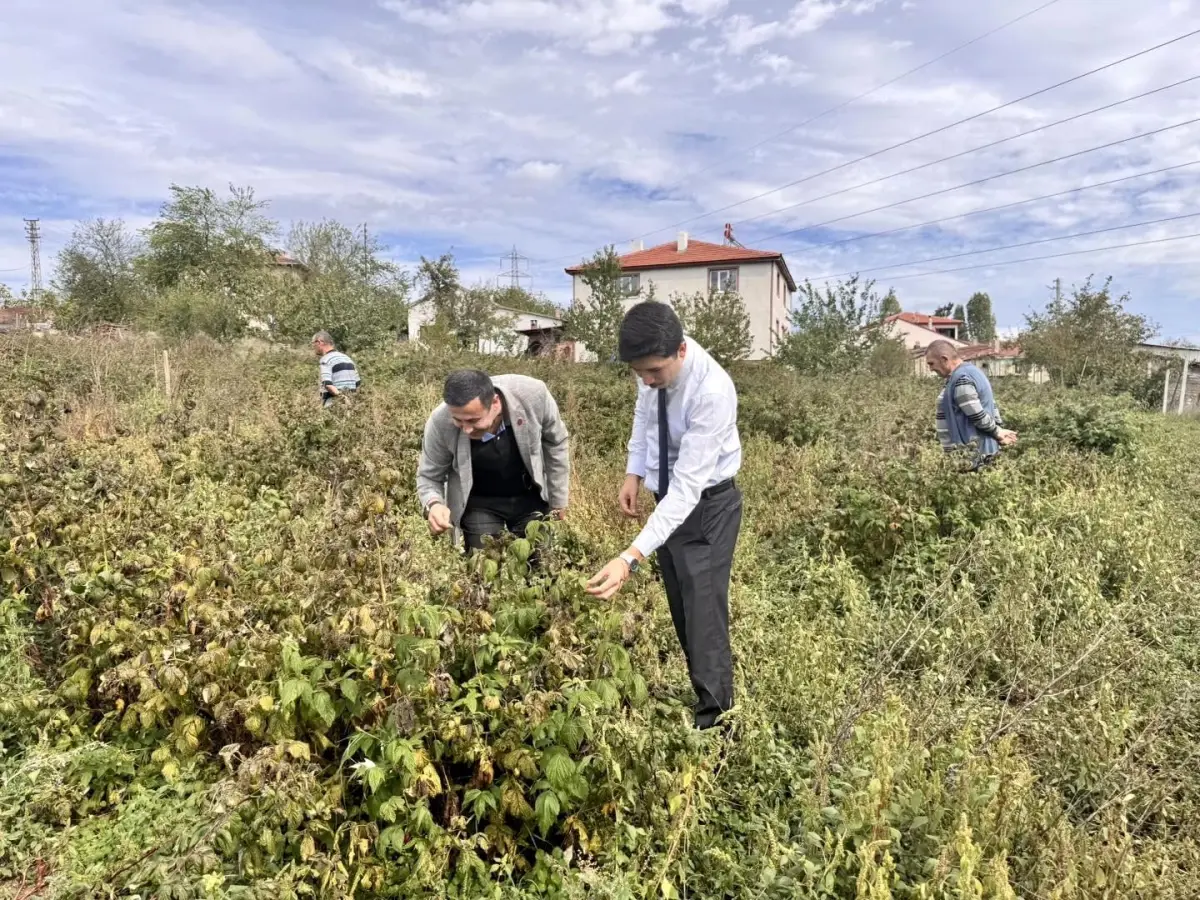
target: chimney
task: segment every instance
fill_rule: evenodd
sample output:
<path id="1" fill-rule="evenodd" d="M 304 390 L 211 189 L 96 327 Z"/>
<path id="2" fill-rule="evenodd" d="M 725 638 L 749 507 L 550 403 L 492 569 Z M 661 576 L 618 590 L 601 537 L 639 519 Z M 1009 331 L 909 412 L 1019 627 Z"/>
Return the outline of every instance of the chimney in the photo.
<path id="1" fill-rule="evenodd" d="M 999 351 L 1001 343 L 999 337 L 995 336 L 992 342 L 992 349 L 995 351 Z"/>
<path id="2" fill-rule="evenodd" d="M 640 239 L 631 241 L 631 252 L 638 252 L 644 250 L 644 242 Z"/>
<path id="3" fill-rule="evenodd" d="M 677 252 L 682 253 L 686 251 L 688 247 L 688 232 L 679 232 L 677 239 Z"/>

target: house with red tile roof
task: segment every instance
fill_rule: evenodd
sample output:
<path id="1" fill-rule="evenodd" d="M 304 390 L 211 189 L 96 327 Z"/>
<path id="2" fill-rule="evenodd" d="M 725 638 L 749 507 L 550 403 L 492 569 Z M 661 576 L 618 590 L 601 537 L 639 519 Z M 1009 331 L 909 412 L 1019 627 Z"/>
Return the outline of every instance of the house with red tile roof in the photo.
<path id="1" fill-rule="evenodd" d="M 1023 355 L 1018 346 L 1002 346 L 998 339 L 989 343 L 970 342 L 966 333 L 966 323 L 956 318 L 911 312 L 902 312 L 885 318 L 888 336 L 902 340 L 912 356 L 914 371 L 917 375 L 933 376 L 924 359 L 925 351 L 934 340 L 946 340 L 956 347 L 962 359 L 975 364 L 991 378 L 1015 376 L 1023 376 L 1036 383 L 1042 383 L 1049 378 L 1043 369 L 1020 366 Z"/>
<path id="2" fill-rule="evenodd" d="M 888 334 L 903 341 L 910 350 L 925 349 L 933 340 L 948 340 L 956 346 L 966 346 L 965 333 L 965 322 L 955 318 L 912 312 L 902 312 L 885 318 Z"/>
<path id="3" fill-rule="evenodd" d="M 746 248 L 733 242 L 722 244 L 692 239 L 683 231 L 675 241 L 647 248 L 636 245 L 632 251 L 621 256 L 622 285 L 630 307 L 644 297 L 652 285 L 657 299 L 669 303 L 673 296 L 728 290 L 738 292 L 749 316 L 752 341 L 751 359 L 761 359 L 773 354 L 781 337 L 789 329 L 789 314 L 796 285 L 781 252 Z M 582 279 L 583 265 L 577 265 L 564 270 L 573 278 L 572 303 L 586 301 L 591 294 Z"/>

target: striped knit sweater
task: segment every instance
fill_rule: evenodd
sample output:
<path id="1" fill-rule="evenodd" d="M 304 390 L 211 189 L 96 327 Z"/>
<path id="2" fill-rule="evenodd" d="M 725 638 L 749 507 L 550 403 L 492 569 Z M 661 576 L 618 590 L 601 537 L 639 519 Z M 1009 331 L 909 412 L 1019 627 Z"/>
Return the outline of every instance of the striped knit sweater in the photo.
<path id="1" fill-rule="evenodd" d="M 939 395 L 937 403 L 936 425 L 938 438 L 943 448 L 949 451 L 962 445 L 955 442 L 951 434 L 951 427 L 946 415 L 945 399 L 947 390 L 953 390 L 952 398 L 955 405 L 969 421 L 972 427 L 982 436 L 995 439 L 999 429 L 1003 427 L 1003 422 L 998 405 L 993 400 L 990 411 L 984 405 L 974 382 L 970 378 L 951 375 L 952 388 L 949 382 Z"/>
<path id="2" fill-rule="evenodd" d="M 319 381 L 322 399 L 326 403 L 330 402 L 333 396 L 327 389 L 330 385 L 339 391 L 356 390 L 360 383 L 360 377 L 354 362 L 348 355 L 336 350 L 332 350 L 321 357 L 319 361 Z"/>

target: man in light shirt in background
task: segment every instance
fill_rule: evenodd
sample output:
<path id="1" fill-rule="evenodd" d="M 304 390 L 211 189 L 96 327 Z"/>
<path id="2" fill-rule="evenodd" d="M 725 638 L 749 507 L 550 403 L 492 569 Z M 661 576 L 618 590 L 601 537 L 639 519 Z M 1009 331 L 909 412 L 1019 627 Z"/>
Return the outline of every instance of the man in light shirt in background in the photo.
<path id="1" fill-rule="evenodd" d="M 358 390 L 361 380 L 354 361 L 346 354 L 336 349 L 333 337 L 328 331 L 319 331 L 312 338 L 311 345 L 319 359 L 319 382 L 322 405 L 327 406 L 334 402 L 335 397 L 352 394 Z"/>
<path id="2" fill-rule="evenodd" d="M 655 496 L 658 505 L 631 546 L 590 579 L 588 592 L 602 599 L 612 597 L 650 554 L 657 552 L 673 622 L 687 661 L 690 678 L 698 699 L 693 709 L 697 728 L 710 728 L 734 702 L 729 626 L 729 581 L 742 515 L 742 496 L 734 480 L 741 464 L 741 446 L 737 428 L 737 394 L 731 378 L 702 347 L 684 335 L 679 319 L 667 304 L 651 301 L 634 305 L 626 315 L 620 328 L 619 355 L 640 378 L 625 480 L 618 497 L 622 511 L 631 518 L 638 515 L 638 494 L 643 483 Z"/>

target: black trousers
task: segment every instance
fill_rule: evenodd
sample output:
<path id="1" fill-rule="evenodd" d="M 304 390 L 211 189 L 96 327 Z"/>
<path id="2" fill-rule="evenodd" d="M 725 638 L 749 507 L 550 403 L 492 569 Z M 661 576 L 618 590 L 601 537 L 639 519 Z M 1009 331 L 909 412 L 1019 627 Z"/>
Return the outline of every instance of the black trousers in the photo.
<path id="1" fill-rule="evenodd" d="M 463 514 L 460 525 L 468 552 L 482 549 L 486 537 L 499 535 L 507 531 L 524 537 L 526 526 L 532 521 L 544 518 L 549 514 L 549 506 L 539 497 L 518 497 L 514 498 L 472 498 Z"/>
<path id="2" fill-rule="evenodd" d="M 687 662 L 690 679 L 697 697 L 694 711 L 696 727 L 703 729 L 715 726 L 717 718 L 733 705 L 733 680 L 729 628 L 729 585 L 733 558 L 742 519 L 742 495 L 738 487 L 732 486 L 722 491 L 702 498 L 694 511 L 658 551 L 658 557 L 674 626 Z"/>

